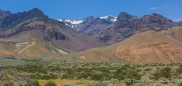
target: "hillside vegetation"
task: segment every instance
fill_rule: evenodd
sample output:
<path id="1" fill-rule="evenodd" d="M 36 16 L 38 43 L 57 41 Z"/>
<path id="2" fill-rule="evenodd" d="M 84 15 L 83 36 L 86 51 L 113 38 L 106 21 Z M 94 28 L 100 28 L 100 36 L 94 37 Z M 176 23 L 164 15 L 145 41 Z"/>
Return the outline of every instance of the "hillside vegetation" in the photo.
<path id="1" fill-rule="evenodd" d="M 157 32 L 152 30 L 144 32 L 134 35 L 127 39 L 126 39 L 123 41 L 113 45 L 102 48 L 98 48 L 85 51 L 78 55 L 77 54 L 77 58 L 81 58 L 84 60 L 96 60 L 98 61 L 102 59 L 104 61 L 114 61 L 116 60 L 126 62 L 168 62 L 172 61 L 176 62 L 180 62 L 182 59 L 182 40 L 181 42 L 182 34 L 182 28 L 174 28 L 170 29 Z M 113 59 L 108 59 L 111 58 Z"/>

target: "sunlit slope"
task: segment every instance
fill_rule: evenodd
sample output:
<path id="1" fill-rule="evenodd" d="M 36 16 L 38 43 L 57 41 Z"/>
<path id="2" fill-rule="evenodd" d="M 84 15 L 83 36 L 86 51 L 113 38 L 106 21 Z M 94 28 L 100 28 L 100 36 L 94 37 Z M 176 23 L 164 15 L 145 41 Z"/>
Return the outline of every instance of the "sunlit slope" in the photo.
<path id="1" fill-rule="evenodd" d="M 35 38 L 31 36 L 30 35 L 28 31 L 26 31 L 22 33 L 6 39 L 0 39 L 0 57 L 13 57 L 22 59 L 24 58 L 29 59 L 40 58 L 44 58 L 48 57 L 48 58 L 52 57 L 50 58 L 56 57 L 60 57 L 69 53 L 65 52 L 67 51 L 61 50 L 61 47 L 57 47 L 48 42 L 42 42 L 36 38 Z"/>
<path id="2" fill-rule="evenodd" d="M 154 31 L 149 31 L 137 34 L 123 41 L 113 45 L 107 47 L 101 48 L 103 49 L 98 48 L 94 50 L 89 50 L 78 55 L 77 57 L 79 58 L 86 57 L 82 59 L 86 59 L 93 60 L 90 58 L 94 58 L 101 61 L 101 60 L 106 61 L 115 61 L 134 62 L 168 62 L 173 61 L 178 62 L 182 60 L 182 48 L 181 37 L 182 39 L 181 32 L 182 28 L 174 28 L 172 29 L 166 30 L 158 32 Z M 174 32 L 175 36 L 170 34 L 170 33 Z"/>
<path id="3" fill-rule="evenodd" d="M 182 42 L 182 28 L 174 28 L 172 29 L 161 31 L 162 34 L 165 34 L 170 36 L 177 40 L 178 40 Z"/>

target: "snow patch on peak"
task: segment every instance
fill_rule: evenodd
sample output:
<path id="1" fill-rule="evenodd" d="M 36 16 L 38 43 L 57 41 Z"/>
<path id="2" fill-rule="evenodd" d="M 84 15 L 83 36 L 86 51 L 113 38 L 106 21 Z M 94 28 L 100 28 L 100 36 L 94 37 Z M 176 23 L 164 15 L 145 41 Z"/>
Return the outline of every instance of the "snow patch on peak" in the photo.
<path id="1" fill-rule="evenodd" d="M 76 27 L 78 25 L 87 20 L 88 19 L 86 18 L 84 19 L 59 19 L 57 20 L 65 23 L 65 25 L 66 25 L 72 28 Z M 109 16 L 95 17 L 91 16 L 87 18 L 89 18 L 97 18 L 109 20 L 109 21 L 114 22 L 116 21 L 117 17 L 112 15 L 107 15 Z"/>
<path id="2" fill-rule="evenodd" d="M 102 16 L 104 17 L 100 17 L 100 19 L 107 19 L 109 17 L 107 16 Z"/>
<path id="3" fill-rule="evenodd" d="M 58 19 L 58 21 L 63 21 L 63 19 Z"/>
<path id="4" fill-rule="evenodd" d="M 60 21 L 64 22 L 68 22 L 72 24 L 79 24 L 83 22 L 83 20 L 79 19 L 80 20 L 75 20 L 63 19 L 57 19 Z"/>
<path id="5" fill-rule="evenodd" d="M 74 24 L 79 24 L 83 22 L 83 20 L 73 20 L 69 21 L 66 21 L 71 23 Z"/>
<path id="6" fill-rule="evenodd" d="M 117 20 L 117 17 L 113 17 L 115 18 L 110 20 L 114 22 Z"/>
<path id="7" fill-rule="evenodd" d="M 73 28 L 84 21 L 84 20 L 79 19 L 75 20 L 67 19 L 58 19 L 58 21 L 61 21 L 65 23 L 65 25 L 69 26 L 69 27 Z"/>
<path id="8" fill-rule="evenodd" d="M 101 19 L 108 19 L 112 21 L 113 22 L 115 22 L 117 18 L 118 17 L 111 15 L 106 16 L 98 17 Z"/>
<path id="9" fill-rule="evenodd" d="M 71 25 L 68 25 L 66 22 L 65 25 L 69 26 Z"/>

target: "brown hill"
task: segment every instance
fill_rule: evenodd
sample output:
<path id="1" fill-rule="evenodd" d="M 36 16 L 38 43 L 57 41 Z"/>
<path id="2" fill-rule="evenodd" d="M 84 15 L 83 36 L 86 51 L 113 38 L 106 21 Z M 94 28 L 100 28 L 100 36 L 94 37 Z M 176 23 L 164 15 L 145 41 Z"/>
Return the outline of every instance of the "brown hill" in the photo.
<path id="1" fill-rule="evenodd" d="M 29 39 L 24 38 L 22 39 L 15 39 L 17 40 L 9 39 L 1 39 L 0 42 L 0 55 L 1 59 L 3 57 L 9 57 L 24 58 L 29 59 L 36 58 L 41 57 L 39 58 L 44 57 L 44 58 L 47 57 L 57 57 L 63 55 L 63 54 L 56 52 L 54 53 L 47 49 L 43 44 L 43 43 L 38 42 L 35 38 L 31 38 L 31 40 Z M 53 47 L 52 46 L 52 51 L 56 49 L 58 49 Z"/>
<path id="2" fill-rule="evenodd" d="M 134 17 L 126 13 L 123 13 L 123 12 L 119 14 L 117 18 L 117 22 L 109 27 L 103 29 L 93 36 L 109 44 L 113 44 L 121 41 L 135 34 L 146 31 L 151 30 L 159 31 L 168 29 L 174 27 L 179 26 L 180 25 L 176 23 L 171 20 L 166 18 L 161 15 L 157 14 L 154 13 L 150 15 L 146 15 L 140 18 Z"/>
<path id="3" fill-rule="evenodd" d="M 77 58 L 84 59 L 82 60 L 87 60 L 92 61 L 90 60 L 105 61 L 115 61 L 134 62 L 168 62 L 172 61 L 179 62 L 182 60 L 182 40 L 181 42 L 182 34 L 182 28 L 172 28 L 174 29 L 165 30 L 157 32 L 155 31 L 149 30 L 151 31 L 144 32 L 134 35 L 123 41 L 113 45 L 107 47 L 94 49 L 89 50 L 78 55 L 77 54 Z"/>

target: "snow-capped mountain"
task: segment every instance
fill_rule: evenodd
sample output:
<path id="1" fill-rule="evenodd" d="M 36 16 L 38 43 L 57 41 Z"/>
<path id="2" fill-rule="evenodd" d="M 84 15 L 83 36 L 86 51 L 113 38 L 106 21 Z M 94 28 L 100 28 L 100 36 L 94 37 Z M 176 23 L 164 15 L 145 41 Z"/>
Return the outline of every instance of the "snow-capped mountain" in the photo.
<path id="1" fill-rule="evenodd" d="M 84 18 L 83 20 L 81 19 L 70 20 L 68 19 L 58 19 L 58 20 L 63 22 L 68 26 L 72 28 L 73 28 L 84 21 Z"/>
<path id="2" fill-rule="evenodd" d="M 117 17 L 112 15 L 107 16 L 99 17 L 101 19 L 105 19 L 115 22 L 117 19 Z"/>
<path id="3" fill-rule="evenodd" d="M 58 20 L 63 22 L 68 26 L 74 29 L 74 30 L 84 34 L 90 35 L 90 36 L 96 33 L 102 29 L 103 29 L 108 26 L 114 23 L 117 19 L 117 18 L 116 16 L 108 15 L 109 16 L 97 17 L 89 16 L 89 17 L 82 19 L 68 20 L 70 19 L 58 19 Z"/>
<path id="4" fill-rule="evenodd" d="M 85 19 L 58 19 L 58 20 L 63 22 L 68 26 L 72 28 L 73 28 L 85 21 L 87 18 L 83 18 Z M 111 15 L 107 15 L 109 16 L 95 17 L 94 16 L 95 19 L 98 18 L 102 20 L 107 20 L 113 22 L 115 22 L 117 18 L 118 17 Z"/>

